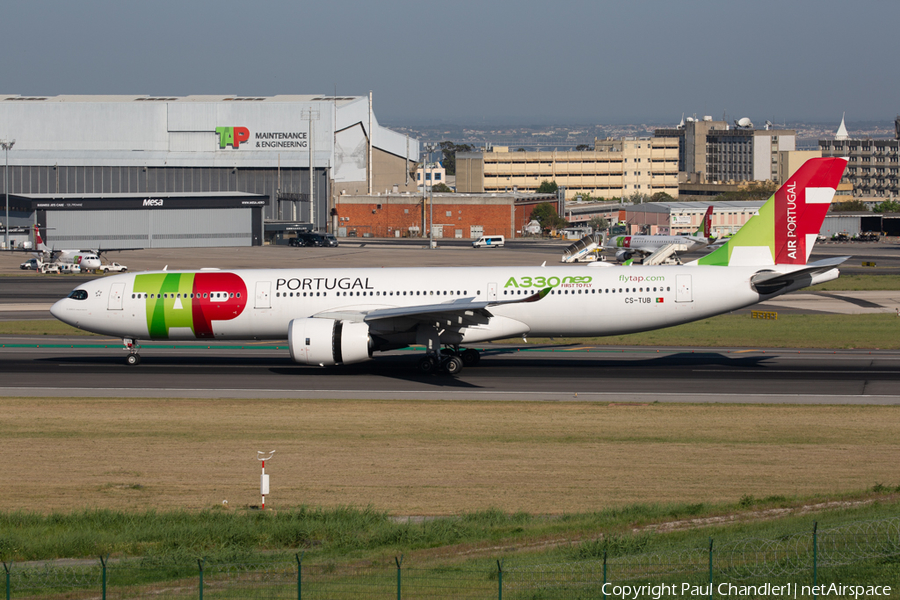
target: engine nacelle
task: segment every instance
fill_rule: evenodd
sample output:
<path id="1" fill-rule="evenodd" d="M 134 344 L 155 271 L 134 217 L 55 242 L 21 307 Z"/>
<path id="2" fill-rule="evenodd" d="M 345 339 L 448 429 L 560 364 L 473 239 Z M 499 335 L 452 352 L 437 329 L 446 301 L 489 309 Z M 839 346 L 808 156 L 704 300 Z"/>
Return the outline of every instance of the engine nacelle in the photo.
<path id="1" fill-rule="evenodd" d="M 332 319 L 305 318 L 292 320 L 289 324 L 288 338 L 291 357 L 296 363 L 329 366 L 357 363 L 370 359 L 372 355 L 372 344 L 368 324 L 349 321 L 340 321 Z"/>
<path id="2" fill-rule="evenodd" d="M 621 262 L 627 261 L 632 258 L 633 252 L 628 251 L 624 250 L 619 250 L 616 254 L 616 259 Z"/>

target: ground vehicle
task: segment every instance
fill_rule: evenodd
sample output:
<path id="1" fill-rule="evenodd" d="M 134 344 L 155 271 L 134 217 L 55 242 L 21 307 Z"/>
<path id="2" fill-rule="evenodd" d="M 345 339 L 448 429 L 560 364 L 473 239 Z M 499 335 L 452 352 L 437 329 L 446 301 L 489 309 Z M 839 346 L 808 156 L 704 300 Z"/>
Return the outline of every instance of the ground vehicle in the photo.
<path id="1" fill-rule="evenodd" d="M 296 247 L 319 247 L 325 245 L 325 239 L 319 233 L 298 233 L 296 238 L 289 239 L 289 245 Z"/>
<path id="2" fill-rule="evenodd" d="M 332 234 L 324 234 L 323 236 L 324 246 L 333 247 L 337 247 L 339 244 L 337 238 Z"/>
<path id="3" fill-rule="evenodd" d="M 863 232 L 858 235 L 857 240 L 861 242 L 878 242 L 881 236 L 878 232 L 869 231 Z"/>
<path id="4" fill-rule="evenodd" d="M 504 236 L 482 236 L 471 244 L 476 248 L 481 247 L 503 247 L 505 244 L 505 240 Z"/>
<path id="5" fill-rule="evenodd" d="M 32 258 L 20 264 L 20 269 L 25 270 L 37 270 L 39 267 L 38 259 Z"/>
<path id="6" fill-rule="evenodd" d="M 126 272 L 128 267 L 115 262 L 109 264 L 103 265 L 101 269 L 104 273 L 113 272 Z"/>

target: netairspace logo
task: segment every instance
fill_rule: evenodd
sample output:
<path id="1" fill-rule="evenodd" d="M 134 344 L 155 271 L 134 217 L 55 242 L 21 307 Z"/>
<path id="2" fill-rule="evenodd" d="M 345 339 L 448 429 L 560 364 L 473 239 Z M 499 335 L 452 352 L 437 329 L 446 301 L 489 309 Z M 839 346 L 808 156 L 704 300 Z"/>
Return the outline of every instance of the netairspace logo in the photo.
<path id="1" fill-rule="evenodd" d="M 797 599 L 801 596 L 836 596 L 853 598 L 890 596 L 892 592 L 891 586 L 865 585 L 847 585 L 835 583 L 812 586 L 793 583 L 778 585 L 767 583 L 756 585 L 738 585 L 730 583 L 695 585 L 689 583 L 673 584 L 616 585 L 611 583 L 604 583 L 601 592 L 609 597 L 624 600 L 637 600 L 641 598 L 651 598 L 655 600 L 671 597 L 709 597 L 715 594 L 721 597 L 733 596 L 744 597 L 780 597 Z"/>

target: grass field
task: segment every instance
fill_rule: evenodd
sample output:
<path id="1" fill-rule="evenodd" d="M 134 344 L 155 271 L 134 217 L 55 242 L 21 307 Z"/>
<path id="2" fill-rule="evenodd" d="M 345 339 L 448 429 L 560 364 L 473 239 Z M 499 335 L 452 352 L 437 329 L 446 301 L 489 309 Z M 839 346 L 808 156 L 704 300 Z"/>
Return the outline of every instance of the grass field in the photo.
<path id="1" fill-rule="evenodd" d="M 900 290 L 900 277 L 895 275 L 877 274 L 877 270 L 875 274 L 841 274 L 839 278 L 810 288 L 808 290 L 821 291 L 876 291 L 880 290 L 889 291 L 893 291 Z"/>
<path id="2" fill-rule="evenodd" d="M 208 509 L 228 501 L 231 508 L 259 504 L 257 450 L 278 450 L 267 466 L 272 487 L 266 508 L 366 506 L 400 515 L 445 515 L 492 508 L 538 514 L 589 512 L 636 503 L 735 502 L 745 496 L 815 496 L 864 490 L 876 484 L 897 485 L 896 457 L 900 448 L 900 406 L 767 406 L 563 403 L 260 400 L 174 400 L 120 399 L 0 399 L 0 455 L 6 457 L 0 478 L 0 510 L 29 509 L 41 512 L 99 508 L 130 510 Z"/>

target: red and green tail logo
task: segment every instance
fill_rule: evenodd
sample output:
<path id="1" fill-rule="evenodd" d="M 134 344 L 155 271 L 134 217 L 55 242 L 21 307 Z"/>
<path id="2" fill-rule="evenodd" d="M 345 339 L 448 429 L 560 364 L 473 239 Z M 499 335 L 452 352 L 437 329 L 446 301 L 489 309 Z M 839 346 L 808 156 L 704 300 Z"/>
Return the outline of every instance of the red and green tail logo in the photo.
<path id="1" fill-rule="evenodd" d="M 697 260 L 695 264 L 708 265 L 730 265 L 763 266 L 777 264 L 806 264 L 820 230 L 831 201 L 847 164 L 847 159 L 839 157 L 811 158 L 797 170 L 741 229 L 721 247 L 708 255 Z"/>

